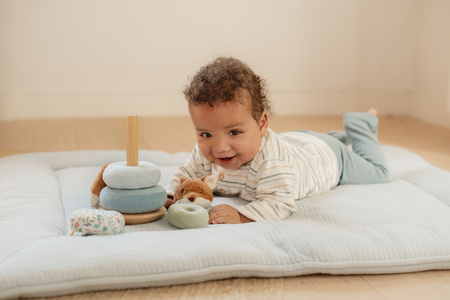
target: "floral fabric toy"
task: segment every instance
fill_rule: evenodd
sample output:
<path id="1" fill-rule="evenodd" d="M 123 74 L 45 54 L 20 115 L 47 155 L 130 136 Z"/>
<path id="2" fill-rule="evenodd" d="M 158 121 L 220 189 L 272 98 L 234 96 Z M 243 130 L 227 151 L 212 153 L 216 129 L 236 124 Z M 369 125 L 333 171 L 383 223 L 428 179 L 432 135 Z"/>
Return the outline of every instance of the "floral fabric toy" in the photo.
<path id="1" fill-rule="evenodd" d="M 116 234 L 122 232 L 125 225 L 125 221 L 123 215 L 115 211 L 109 211 L 97 209 L 78 209 L 72 213 L 70 226 L 73 231 L 71 235 L 81 236 L 89 234 Z"/>

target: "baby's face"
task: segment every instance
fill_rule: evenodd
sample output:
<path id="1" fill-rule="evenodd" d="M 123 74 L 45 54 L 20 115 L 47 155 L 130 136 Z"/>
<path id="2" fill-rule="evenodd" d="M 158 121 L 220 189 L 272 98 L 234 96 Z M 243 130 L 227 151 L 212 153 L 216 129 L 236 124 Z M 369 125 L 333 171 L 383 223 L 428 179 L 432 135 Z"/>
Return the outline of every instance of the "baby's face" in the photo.
<path id="1" fill-rule="evenodd" d="M 245 101 L 242 103 L 235 101 L 230 102 L 221 102 L 217 103 L 212 107 L 207 104 L 191 105 L 189 109 L 192 121 L 196 130 L 198 146 L 203 155 L 210 161 L 224 168 L 231 169 L 237 169 L 254 158 L 260 147 L 261 143 L 261 139 L 267 132 L 268 125 L 267 118 L 265 111 L 258 122 L 254 120 L 251 113 L 250 101 Z"/>

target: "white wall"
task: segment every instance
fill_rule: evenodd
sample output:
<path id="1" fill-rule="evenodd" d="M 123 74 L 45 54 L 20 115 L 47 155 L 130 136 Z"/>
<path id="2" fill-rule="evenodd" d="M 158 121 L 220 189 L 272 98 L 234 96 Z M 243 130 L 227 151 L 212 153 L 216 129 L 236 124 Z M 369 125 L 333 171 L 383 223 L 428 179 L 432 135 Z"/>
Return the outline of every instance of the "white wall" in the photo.
<path id="1" fill-rule="evenodd" d="M 446 0 L 431 0 L 427 1 L 417 1 L 417 12 L 414 62 L 413 83 L 413 90 L 410 108 L 410 114 L 415 117 L 427 121 L 445 126 L 450 128 L 450 1 Z"/>
<path id="2" fill-rule="evenodd" d="M 137 113 L 141 116 L 166 115 L 187 115 L 186 104 L 181 92 L 188 78 L 202 65 L 220 55 L 231 55 L 248 62 L 257 73 L 268 80 L 276 114 L 340 114 L 349 110 L 362 110 L 374 105 L 384 114 L 414 114 L 411 103 L 422 103 L 412 85 L 421 82 L 417 75 L 419 69 L 415 60 L 417 44 L 415 33 L 423 24 L 432 31 L 435 26 L 416 16 L 419 8 L 428 7 L 428 1 L 400 0 L 285 0 L 281 1 L 261 0 L 232 0 L 228 1 L 196 0 L 128 0 L 85 0 L 71 1 L 49 0 L 0 0 L 0 120 L 39 118 L 118 116 Z"/>

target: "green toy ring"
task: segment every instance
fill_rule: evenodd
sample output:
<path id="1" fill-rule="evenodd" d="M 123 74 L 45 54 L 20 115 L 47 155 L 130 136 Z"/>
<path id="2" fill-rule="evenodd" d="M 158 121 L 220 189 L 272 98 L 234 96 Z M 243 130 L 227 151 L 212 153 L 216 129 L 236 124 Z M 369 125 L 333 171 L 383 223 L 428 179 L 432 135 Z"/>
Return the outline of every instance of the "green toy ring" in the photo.
<path id="1" fill-rule="evenodd" d="M 200 206 L 194 204 L 182 203 L 174 204 L 170 206 L 167 213 L 167 217 L 170 224 L 179 228 L 183 229 L 202 228 L 208 226 L 209 216 L 208 211 L 204 208 Z"/>

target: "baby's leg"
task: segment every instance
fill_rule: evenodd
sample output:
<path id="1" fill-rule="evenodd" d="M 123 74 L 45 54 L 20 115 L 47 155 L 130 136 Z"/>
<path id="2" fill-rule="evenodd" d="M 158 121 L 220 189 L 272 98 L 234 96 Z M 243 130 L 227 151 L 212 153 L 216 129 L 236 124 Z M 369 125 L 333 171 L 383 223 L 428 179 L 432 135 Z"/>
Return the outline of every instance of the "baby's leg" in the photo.
<path id="1" fill-rule="evenodd" d="M 347 135 L 345 131 L 331 131 L 327 134 L 335 138 L 344 144 L 344 145 L 348 146 L 350 143 Z"/>
<path id="2" fill-rule="evenodd" d="M 386 159 L 378 141 L 377 134 L 377 128 L 378 120 L 375 109 L 371 109 L 365 113 L 352 112 L 344 115 L 344 127 L 352 146 L 353 152 L 349 151 L 343 155 L 343 174 L 340 184 L 351 184 L 378 183 L 387 182 L 389 175 Z"/>

